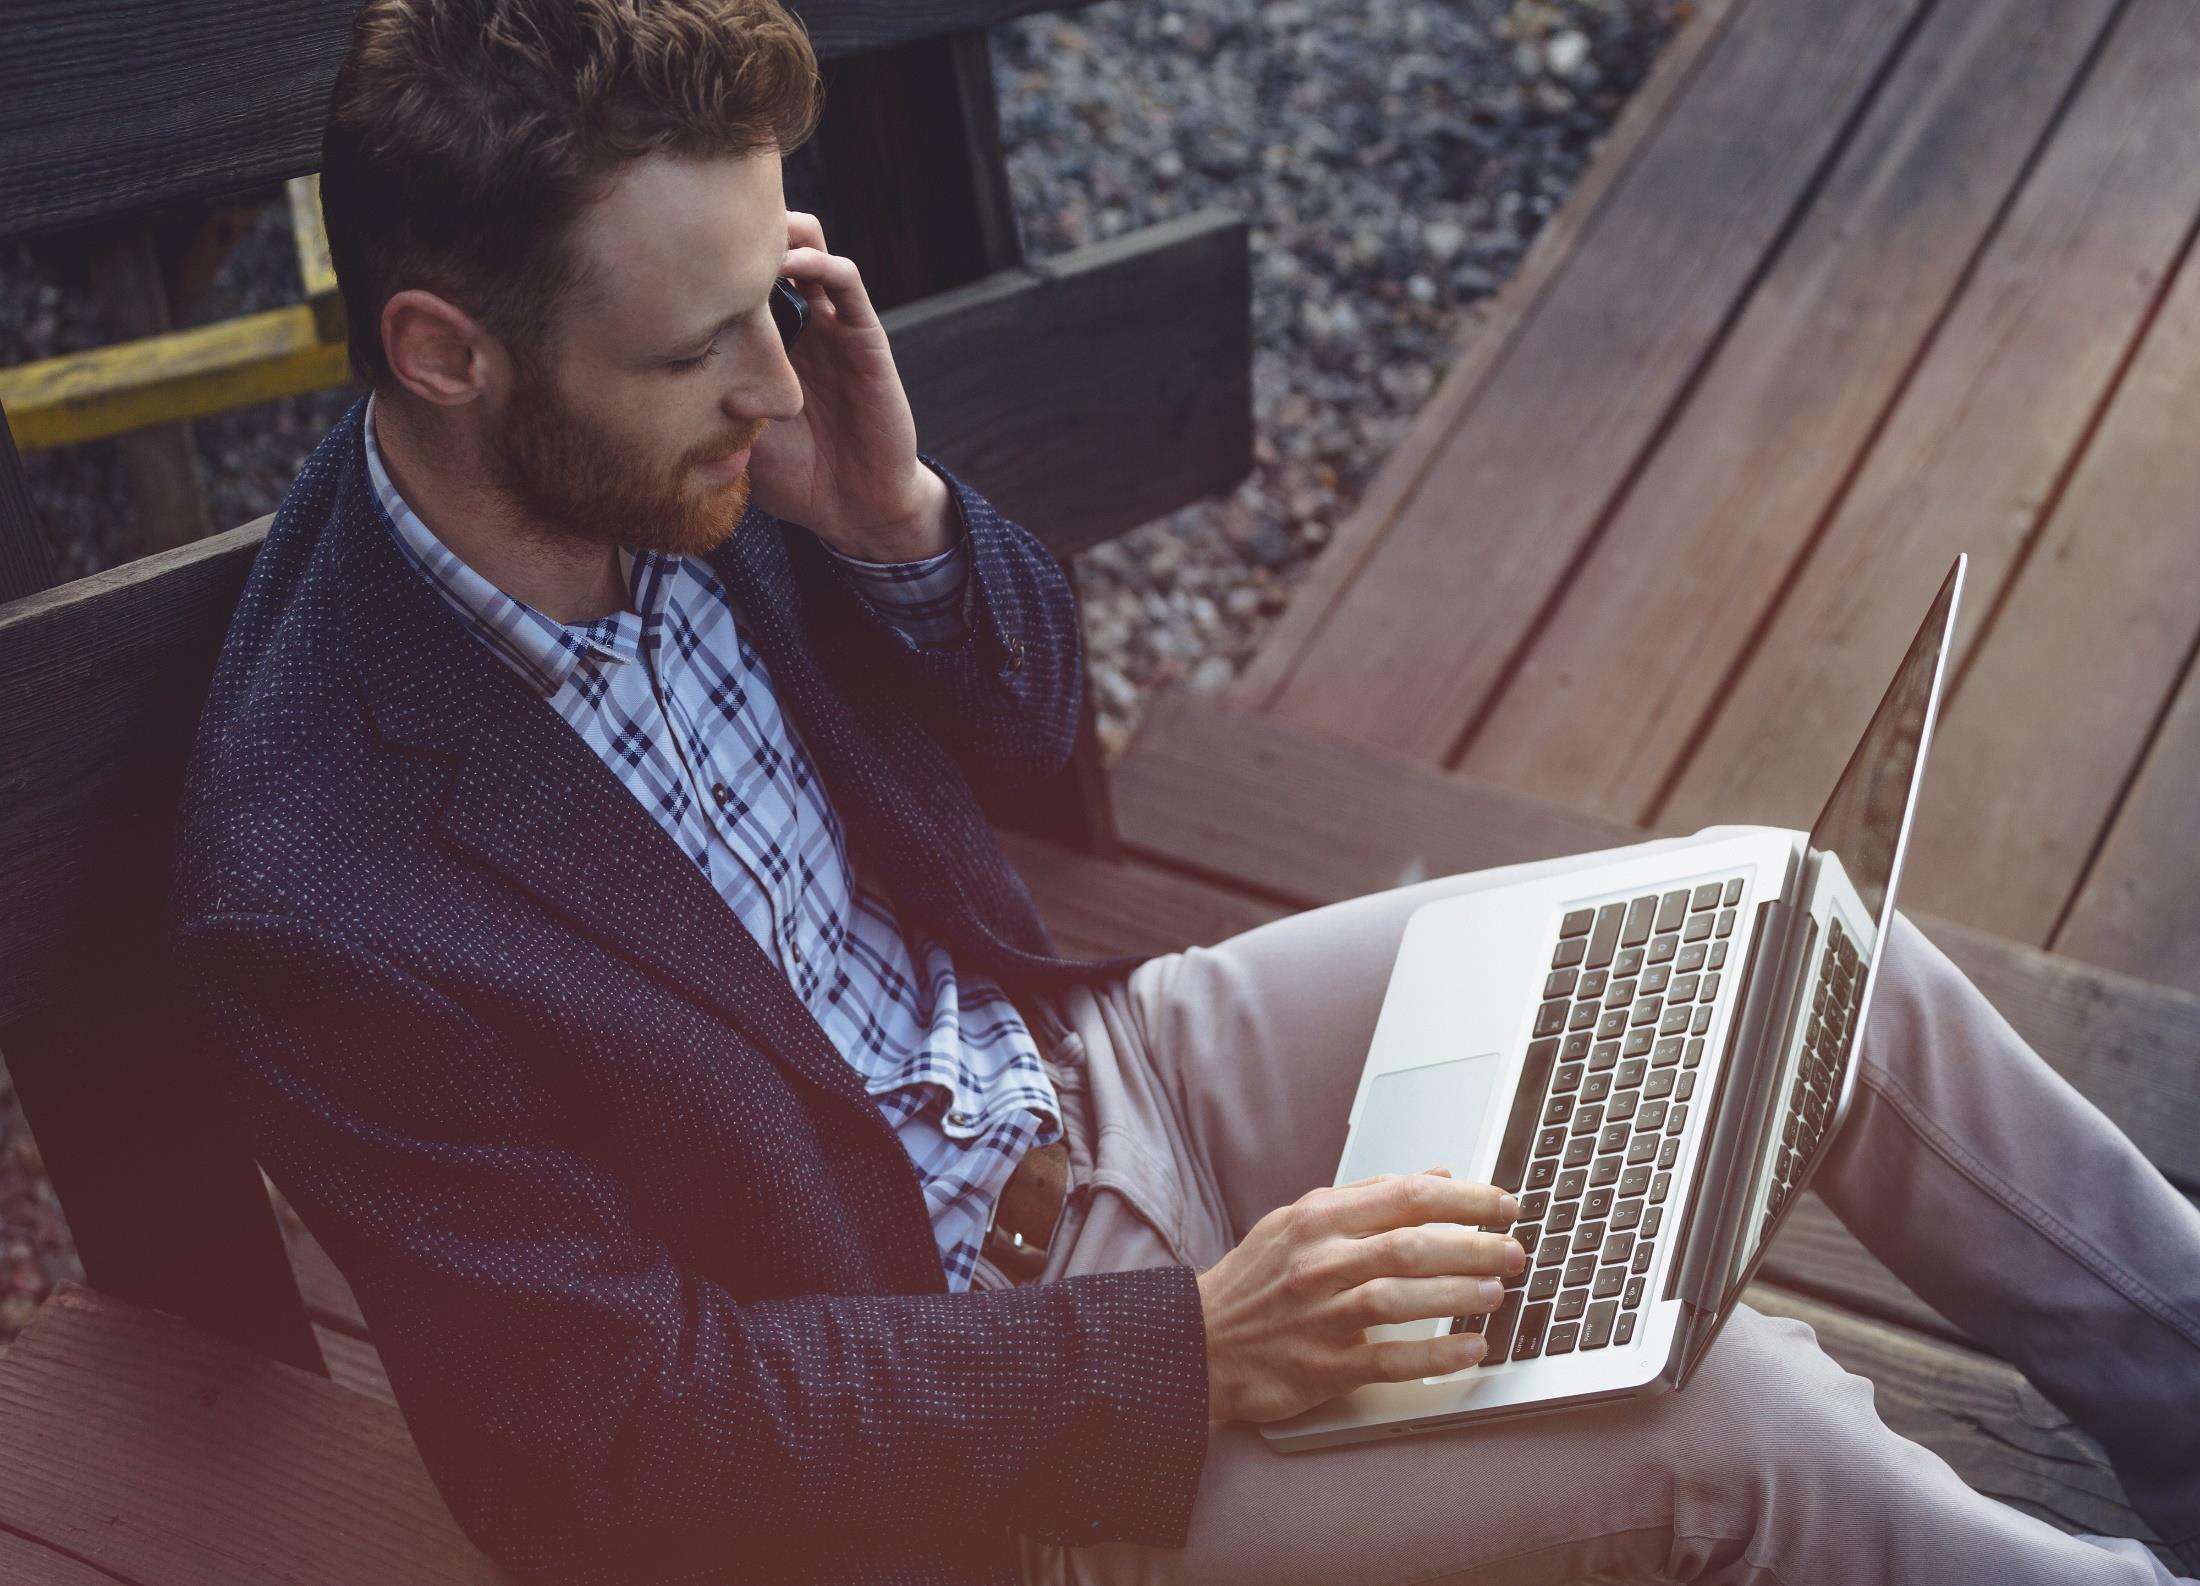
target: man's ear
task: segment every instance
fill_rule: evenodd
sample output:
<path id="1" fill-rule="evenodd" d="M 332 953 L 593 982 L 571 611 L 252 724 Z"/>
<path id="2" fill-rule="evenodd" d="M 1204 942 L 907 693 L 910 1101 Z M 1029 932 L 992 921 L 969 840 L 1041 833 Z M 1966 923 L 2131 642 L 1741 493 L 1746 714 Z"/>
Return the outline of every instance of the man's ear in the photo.
<path id="1" fill-rule="evenodd" d="M 385 353 L 396 380 L 411 394 L 439 406 L 457 406 L 476 399 L 489 390 L 500 361 L 498 343 L 471 316 L 443 297 L 424 289 L 407 289 L 391 295 L 383 307 L 380 326 Z"/>

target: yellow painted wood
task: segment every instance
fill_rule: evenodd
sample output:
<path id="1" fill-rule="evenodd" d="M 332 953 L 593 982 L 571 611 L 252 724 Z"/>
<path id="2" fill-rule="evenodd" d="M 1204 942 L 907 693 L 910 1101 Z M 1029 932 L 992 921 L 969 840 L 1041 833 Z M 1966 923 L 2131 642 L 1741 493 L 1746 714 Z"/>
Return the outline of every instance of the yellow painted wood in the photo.
<path id="1" fill-rule="evenodd" d="M 304 293 L 315 314 L 321 340 L 337 343 L 345 338 L 345 313 L 323 224 L 318 173 L 292 178 L 286 185 L 294 239 Z"/>
<path id="2" fill-rule="evenodd" d="M 350 377 L 344 343 L 323 341 L 312 306 L 299 305 L 0 371 L 0 404 L 21 450 L 28 451 L 94 440 L 143 427 L 214 414 L 272 399 L 339 386 Z"/>

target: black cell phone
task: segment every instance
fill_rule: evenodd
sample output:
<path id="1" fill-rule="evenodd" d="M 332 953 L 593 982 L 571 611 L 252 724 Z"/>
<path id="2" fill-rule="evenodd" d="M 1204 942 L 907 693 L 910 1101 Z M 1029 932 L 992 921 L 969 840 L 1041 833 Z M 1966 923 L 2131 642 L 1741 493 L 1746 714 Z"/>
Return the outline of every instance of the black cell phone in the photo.
<path id="1" fill-rule="evenodd" d="M 805 297 L 789 278 L 782 276 L 775 279 L 771 294 L 770 307 L 784 344 L 791 347 L 806 326 L 810 312 Z"/>

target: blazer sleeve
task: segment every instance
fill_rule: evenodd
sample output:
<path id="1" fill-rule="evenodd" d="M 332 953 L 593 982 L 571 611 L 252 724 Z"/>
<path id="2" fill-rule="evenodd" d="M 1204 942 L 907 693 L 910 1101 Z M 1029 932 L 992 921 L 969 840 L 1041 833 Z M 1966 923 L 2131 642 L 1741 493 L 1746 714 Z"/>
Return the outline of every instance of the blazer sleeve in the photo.
<path id="1" fill-rule="evenodd" d="M 790 530 L 788 537 L 800 580 L 822 600 L 827 663 L 835 664 L 847 687 L 882 690 L 926 725 L 961 765 L 975 788 L 1000 792 L 1035 785 L 1058 773 L 1072 754 L 1080 716 L 1084 661 L 1079 614 L 1072 586 L 1051 551 L 927 453 L 919 457 L 947 483 L 968 552 L 963 631 L 952 645 L 920 645 L 893 613 L 867 597 L 862 581 L 806 529 Z"/>
<path id="2" fill-rule="evenodd" d="M 813 1553 L 820 1537 L 915 1535 L 1007 1526 L 1057 1540 L 1182 1546 L 1208 1434 L 1204 1324 L 1193 1270 L 1182 1266 L 1089 1275 L 1002 1291 L 878 1296 L 809 1295 L 745 1303 L 686 1267 L 637 1213 L 621 1180 L 550 1122 L 539 1080 L 508 1042 L 422 979 L 321 930 L 280 917 L 221 915 L 185 924 L 174 942 L 183 1001 L 218 1070 L 235 1076 L 261 1161 L 351 1281 L 423 1460 L 459 1525 L 497 1563 L 526 1575 L 594 1559 L 700 1556 L 757 1563 Z M 434 1054 L 394 1083 L 388 1055 L 399 1044 Z"/>

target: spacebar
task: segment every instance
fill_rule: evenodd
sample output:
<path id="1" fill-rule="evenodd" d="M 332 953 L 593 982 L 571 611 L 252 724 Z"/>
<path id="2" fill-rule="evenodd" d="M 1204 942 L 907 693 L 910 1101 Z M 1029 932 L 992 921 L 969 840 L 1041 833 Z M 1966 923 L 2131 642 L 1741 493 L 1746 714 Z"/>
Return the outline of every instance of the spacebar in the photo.
<path id="1" fill-rule="evenodd" d="M 1512 1110 L 1490 1180 L 1496 1187 L 1520 1194 L 1530 1148 L 1539 1124 L 1545 1093 L 1560 1044 L 1554 1037 L 1532 1042 L 1515 1092 Z"/>

